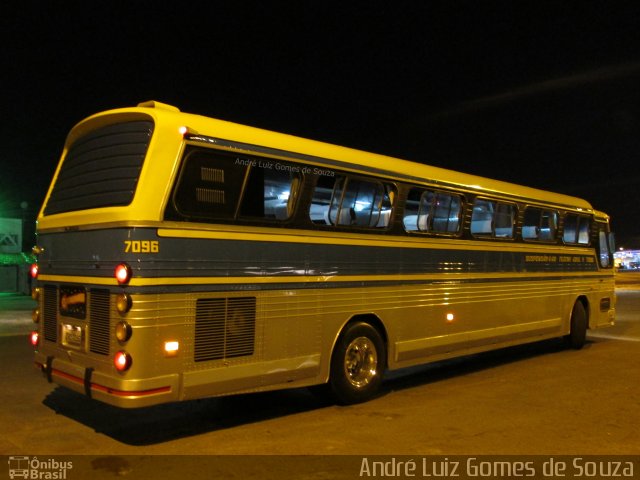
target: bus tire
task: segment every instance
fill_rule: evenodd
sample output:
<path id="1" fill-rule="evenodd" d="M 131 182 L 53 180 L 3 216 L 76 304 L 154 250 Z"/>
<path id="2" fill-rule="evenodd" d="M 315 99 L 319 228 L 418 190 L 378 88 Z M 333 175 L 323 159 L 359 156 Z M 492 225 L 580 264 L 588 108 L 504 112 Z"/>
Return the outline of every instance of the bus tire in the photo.
<path id="1" fill-rule="evenodd" d="M 588 324 L 585 307 L 582 301 L 578 300 L 574 305 L 571 315 L 570 324 L 570 333 L 564 337 L 565 343 L 567 346 L 577 350 L 581 349 L 584 345 L 586 341 L 586 335 Z"/>
<path id="2" fill-rule="evenodd" d="M 347 325 L 339 337 L 332 354 L 328 387 L 332 397 L 338 404 L 345 405 L 363 402 L 373 397 L 377 392 L 382 382 L 385 365 L 386 355 L 385 344 L 378 330 L 368 323 L 364 322 L 356 322 Z"/>

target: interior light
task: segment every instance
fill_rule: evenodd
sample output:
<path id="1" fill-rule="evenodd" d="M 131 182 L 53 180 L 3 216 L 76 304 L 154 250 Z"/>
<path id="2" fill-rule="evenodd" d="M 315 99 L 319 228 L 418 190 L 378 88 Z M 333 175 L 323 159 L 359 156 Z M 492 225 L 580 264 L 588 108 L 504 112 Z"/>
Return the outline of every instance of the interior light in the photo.
<path id="1" fill-rule="evenodd" d="M 115 367 L 119 372 L 123 372 L 127 370 L 131 367 L 132 363 L 132 357 L 127 352 L 123 351 L 118 351 L 115 355 L 114 359 L 114 363 Z"/>
<path id="2" fill-rule="evenodd" d="M 128 283 L 132 275 L 132 271 L 130 266 L 125 263 L 121 263 L 116 266 L 114 275 L 117 281 L 120 285 L 124 285 Z"/>
<path id="3" fill-rule="evenodd" d="M 31 265 L 30 270 L 30 275 L 32 279 L 36 279 L 38 276 L 39 271 L 39 267 L 37 263 L 35 263 Z"/>

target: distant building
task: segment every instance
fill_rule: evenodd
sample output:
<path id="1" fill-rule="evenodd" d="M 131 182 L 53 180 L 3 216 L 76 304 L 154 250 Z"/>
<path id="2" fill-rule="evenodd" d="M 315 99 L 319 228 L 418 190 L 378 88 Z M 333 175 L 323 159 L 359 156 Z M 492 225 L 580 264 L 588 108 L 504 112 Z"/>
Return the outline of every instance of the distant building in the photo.
<path id="1" fill-rule="evenodd" d="M 0 293 L 21 293 L 28 294 L 30 289 L 29 286 L 29 266 L 36 260 L 32 254 L 22 252 L 22 241 L 23 227 L 21 219 L 9 218 L 0 218 Z"/>
<path id="2" fill-rule="evenodd" d="M 614 253 L 615 265 L 618 269 L 623 270 L 636 270 L 640 269 L 640 250 L 621 250 Z"/>
<path id="3" fill-rule="evenodd" d="M 0 218 L 0 253 L 20 253 L 22 249 L 22 220 L 14 218 Z"/>

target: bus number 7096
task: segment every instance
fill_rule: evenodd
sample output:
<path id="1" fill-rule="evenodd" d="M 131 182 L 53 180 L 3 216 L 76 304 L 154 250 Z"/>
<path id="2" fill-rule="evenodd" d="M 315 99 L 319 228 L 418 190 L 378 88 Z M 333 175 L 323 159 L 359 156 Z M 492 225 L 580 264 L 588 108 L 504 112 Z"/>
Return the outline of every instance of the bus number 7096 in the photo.
<path id="1" fill-rule="evenodd" d="M 159 241 L 152 241 L 144 240 L 140 241 L 136 240 L 124 240 L 124 253 L 159 253 Z"/>

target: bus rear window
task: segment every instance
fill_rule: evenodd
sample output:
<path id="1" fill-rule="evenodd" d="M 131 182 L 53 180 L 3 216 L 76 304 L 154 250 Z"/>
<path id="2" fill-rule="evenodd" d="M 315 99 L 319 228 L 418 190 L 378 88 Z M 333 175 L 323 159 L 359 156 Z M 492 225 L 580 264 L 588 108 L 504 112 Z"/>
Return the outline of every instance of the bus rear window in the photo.
<path id="1" fill-rule="evenodd" d="M 153 131 L 153 121 L 132 121 L 101 127 L 80 138 L 71 145 L 67 153 L 44 211 L 46 215 L 96 208 L 129 205 L 133 199 L 138 180 Z"/>
<path id="2" fill-rule="evenodd" d="M 248 220 L 285 220 L 291 217 L 295 203 L 296 194 L 300 184 L 300 166 L 276 160 L 231 155 L 216 151 L 197 149 L 190 151 L 186 154 L 173 196 L 173 208 L 179 219 L 189 219 L 206 221 L 247 219 Z"/>

